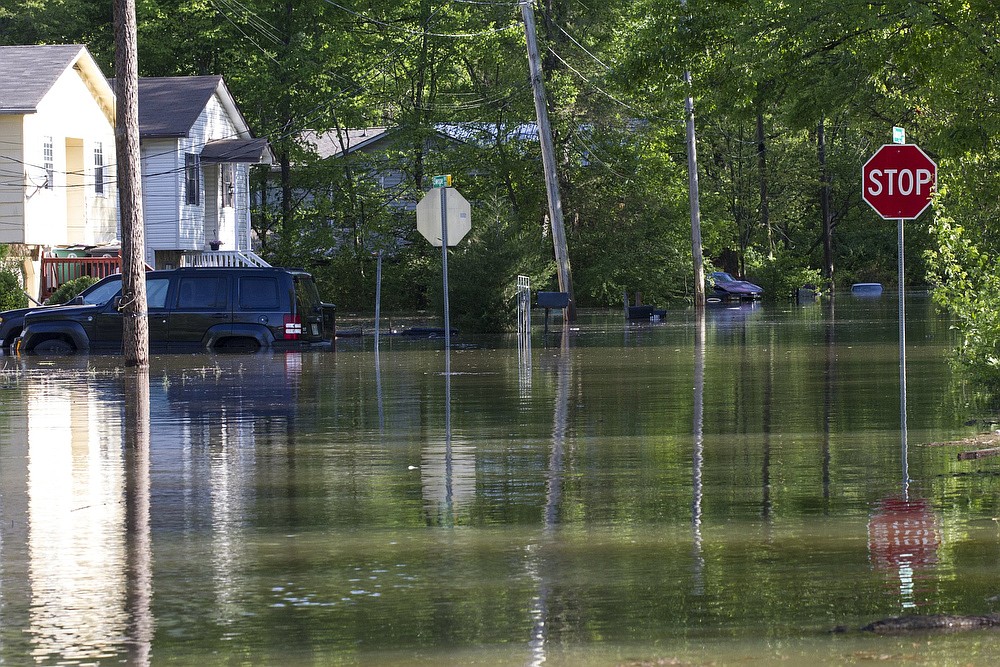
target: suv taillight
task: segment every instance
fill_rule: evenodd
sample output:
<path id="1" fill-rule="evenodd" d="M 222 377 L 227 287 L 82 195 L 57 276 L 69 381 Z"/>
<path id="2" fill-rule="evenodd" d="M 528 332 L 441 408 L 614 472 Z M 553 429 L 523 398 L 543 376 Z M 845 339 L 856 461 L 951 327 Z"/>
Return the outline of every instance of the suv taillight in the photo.
<path id="1" fill-rule="evenodd" d="M 300 316 L 296 315 L 284 315 L 284 336 L 286 340 L 296 340 L 302 335 L 303 331 Z"/>

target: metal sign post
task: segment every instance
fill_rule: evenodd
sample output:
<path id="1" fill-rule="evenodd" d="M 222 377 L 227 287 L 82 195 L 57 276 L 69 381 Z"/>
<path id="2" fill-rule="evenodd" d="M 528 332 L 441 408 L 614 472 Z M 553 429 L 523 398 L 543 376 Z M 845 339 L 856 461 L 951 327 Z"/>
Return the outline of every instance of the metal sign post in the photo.
<path id="1" fill-rule="evenodd" d="M 447 261 L 448 257 L 447 248 L 458 244 L 471 229 L 471 208 L 469 202 L 454 188 L 450 187 L 452 180 L 450 175 L 433 176 L 434 191 L 428 192 L 416 206 L 417 229 L 433 246 L 441 246 L 442 254 L 444 325 L 445 347 L 450 350 L 450 314 Z M 449 230 L 449 210 L 451 210 L 452 224 Z"/>
<path id="2" fill-rule="evenodd" d="M 936 187 L 937 166 L 917 145 L 905 144 L 905 131 L 901 128 L 893 128 L 893 144 L 883 146 L 862 166 L 862 198 L 884 219 L 896 219 L 898 226 L 897 234 L 898 256 L 898 298 L 900 417 L 902 451 L 903 499 L 908 496 L 908 475 L 906 390 L 905 323 L 904 220 L 916 218 L 929 206 Z"/>
<path id="3" fill-rule="evenodd" d="M 442 253 L 443 291 L 444 325 L 445 346 L 446 350 L 450 350 L 450 315 L 447 259 L 448 257 L 448 244 L 443 241 L 441 245 Z M 447 200 L 445 187 L 437 187 L 440 194 L 441 239 L 448 239 L 447 214 Z M 436 186 L 437 179 L 434 180 Z"/>

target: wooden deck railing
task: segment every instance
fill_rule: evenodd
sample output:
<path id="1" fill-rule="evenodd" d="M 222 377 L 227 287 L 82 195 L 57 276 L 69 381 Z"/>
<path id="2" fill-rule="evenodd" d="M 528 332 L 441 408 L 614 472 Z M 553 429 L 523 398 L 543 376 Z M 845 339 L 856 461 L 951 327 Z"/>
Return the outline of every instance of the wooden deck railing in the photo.
<path id="1" fill-rule="evenodd" d="M 121 273 L 121 257 L 95 257 L 73 258 L 42 257 L 41 270 L 42 274 L 40 295 L 42 300 L 46 299 L 61 285 L 71 280 L 85 276 L 89 276 L 99 280 L 108 276 Z M 154 270 L 147 264 L 144 268 L 148 271 Z"/>

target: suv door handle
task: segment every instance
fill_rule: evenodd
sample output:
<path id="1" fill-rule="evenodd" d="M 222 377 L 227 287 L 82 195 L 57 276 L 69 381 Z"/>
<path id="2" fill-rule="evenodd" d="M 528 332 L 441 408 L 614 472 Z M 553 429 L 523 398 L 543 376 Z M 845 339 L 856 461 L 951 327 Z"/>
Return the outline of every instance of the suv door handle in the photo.
<path id="1" fill-rule="evenodd" d="M 225 313 L 216 313 L 211 316 L 214 318 L 219 319 L 223 319 L 229 316 Z"/>

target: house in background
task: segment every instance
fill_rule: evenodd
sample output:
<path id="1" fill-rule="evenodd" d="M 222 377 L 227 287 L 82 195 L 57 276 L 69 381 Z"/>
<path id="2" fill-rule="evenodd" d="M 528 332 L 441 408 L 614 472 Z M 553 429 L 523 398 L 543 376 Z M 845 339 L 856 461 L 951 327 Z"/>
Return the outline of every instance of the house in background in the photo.
<path id="1" fill-rule="evenodd" d="M 271 164 L 273 158 L 266 139 L 254 138 L 221 76 L 193 76 L 189 77 L 145 78 L 139 79 L 139 115 L 144 216 L 147 263 L 158 269 L 195 265 L 268 265 L 252 251 L 251 242 L 249 173 L 252 164 Z"/>
<path id="2" fill-rule="evenodd" d="M 43 292 L 42 258 L 57 246 L 94 246 L 117 241 L 117 191 L 114 171 L 115 155 L 114 123 L 115 103 L 113 89 L 84 45 L 47 45 L 43 46 L 0 46 L 0 243 L 13 245 L 13 255 L 22 257 L 27 292 L 35 299 Z"/>

